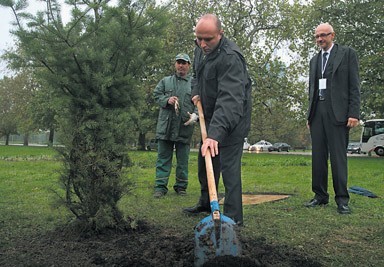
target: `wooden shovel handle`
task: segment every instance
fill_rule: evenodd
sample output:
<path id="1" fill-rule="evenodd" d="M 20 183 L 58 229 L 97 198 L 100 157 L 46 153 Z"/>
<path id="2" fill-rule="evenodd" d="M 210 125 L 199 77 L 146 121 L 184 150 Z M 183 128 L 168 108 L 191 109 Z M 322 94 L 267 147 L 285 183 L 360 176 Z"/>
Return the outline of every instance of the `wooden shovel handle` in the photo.
<path id="1" fill-rule="evenodd" d="M 211 157 L 210 148 L 208 148 L 205 156 L 205 160 L 207 177 L 207 181 L 210 201 L 218 201 L 218 200 L 215 181 L 214 176 L 213 166 Z M 197 104 L 198 111 L 199 115 L 199 119 L 201 132 L 203 143 L 207 137 L 207 133 L 206 128 L 204 115 L 202 106 L 200 101 L 198 101 Z"/>

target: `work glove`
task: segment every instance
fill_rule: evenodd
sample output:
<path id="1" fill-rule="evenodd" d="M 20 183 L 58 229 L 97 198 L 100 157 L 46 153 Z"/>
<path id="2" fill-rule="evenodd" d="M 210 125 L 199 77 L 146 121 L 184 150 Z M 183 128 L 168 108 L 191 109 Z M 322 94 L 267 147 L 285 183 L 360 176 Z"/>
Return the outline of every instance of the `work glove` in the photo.
<path id="1" fill-rule="evenodd" d="M 190 117 L 188 121 L 184 123 L 185 126 L 192 125 L 197 122 L 198 118 L 198 115 L 195 113 L 191 113 L 187 112 Z"/>

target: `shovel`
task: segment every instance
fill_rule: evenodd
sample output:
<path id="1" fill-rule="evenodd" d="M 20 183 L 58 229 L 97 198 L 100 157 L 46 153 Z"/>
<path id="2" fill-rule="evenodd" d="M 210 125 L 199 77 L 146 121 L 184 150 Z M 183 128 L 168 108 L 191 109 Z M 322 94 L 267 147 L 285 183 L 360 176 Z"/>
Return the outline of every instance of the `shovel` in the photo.
<path id="1" fill-rule="evenodd" d="M 220 213 L 220 209 L 216 189 L 212 161 L 209 147 L 205 157 L 206 171 L 211 211 L 211 215 L 201 220 L 195 228 L 195 259 L 194 264 L 196 267 L 200 267 L 206 262 L 218 256 L 222 256 L 226 255 L 237 256 L 241 253 L 241 249 L 239 241 L 234 230 L 235 222 L 230 218 Z M 202 139 L 204 141 L 207 137 L 205 122 L 202 106 L 200 101 L 197 102 Z"/>

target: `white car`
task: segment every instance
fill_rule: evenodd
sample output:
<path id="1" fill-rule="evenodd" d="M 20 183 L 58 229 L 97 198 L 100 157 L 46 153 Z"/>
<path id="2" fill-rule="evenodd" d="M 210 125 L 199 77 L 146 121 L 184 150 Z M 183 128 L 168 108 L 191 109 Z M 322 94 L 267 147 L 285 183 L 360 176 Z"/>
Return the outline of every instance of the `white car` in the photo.
<path id="1" fill-rule="evenodd" d="M 248 150 L 251 151 L 258 151 L 256 152 L 268 151 L 268 147 L 269 148 L 273 146 L 270 142 L 263 140 L 260 141 L 250 146 Z"/>

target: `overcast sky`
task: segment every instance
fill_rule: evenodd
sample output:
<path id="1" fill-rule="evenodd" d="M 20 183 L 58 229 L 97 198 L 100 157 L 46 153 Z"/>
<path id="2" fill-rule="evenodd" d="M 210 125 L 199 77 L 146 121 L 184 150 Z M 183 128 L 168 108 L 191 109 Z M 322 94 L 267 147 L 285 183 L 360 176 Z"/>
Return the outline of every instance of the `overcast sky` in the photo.
<path id="1" fill-rule="evenodd" d="M 12 35 L 8 32 L 15 26 L 10 25 L 15 19 L 11 9 L 0 6 L 1 21 L 0 34 L 0 53 L 2 56 L 5 50 L 13 46 L 14 42 Z M 44 11 L 45 3 L 40 1 L 34 0 L 29 0 L 29 5 L 27 9 L 26 8 L 27 12 L 34 14 L 38 11 Z M 5 64 L 2 60 L 0 63 L 0 78 L 6 75 L 10 76 L 10 72 L 7 69 Z M 62 5 L 62 17 L 64 24 L 69 17 L 69 10 L 66 5 Z M 65 2 L 64 1 L 59 2 Z"/>
<path id="2" fill-rule="evenodd" d="M 8 32 L 15 26 L 10 25 L 15 19 L 11 9 L 0 6 L 1 21 L 0 30 L 0 53 L 2 56 L 5 50 L 13 46 L 14 42 L 12 35 Z M 45 10 L 45 2 L 40 1 L 36 0 L 28 0 L 29 5 L 26 11 L 29 13 L 36 14 L 37 11 L 41 11 Z M 70 10 L 68 6 L 64 4 L 64 0 L 59 0 L 59 3 L 61 3 L 61 16 L 64 23 L 68 23 L 70 16 Z M 5 62 L 0 60 L 0 79 L 5 75 L 11 76 L 11 73 L 7 70 Z M 118 0 L 112 0 L 108 3 L 113 6 Z M 158 0 L 159 4 L 162 0 Z"/>

